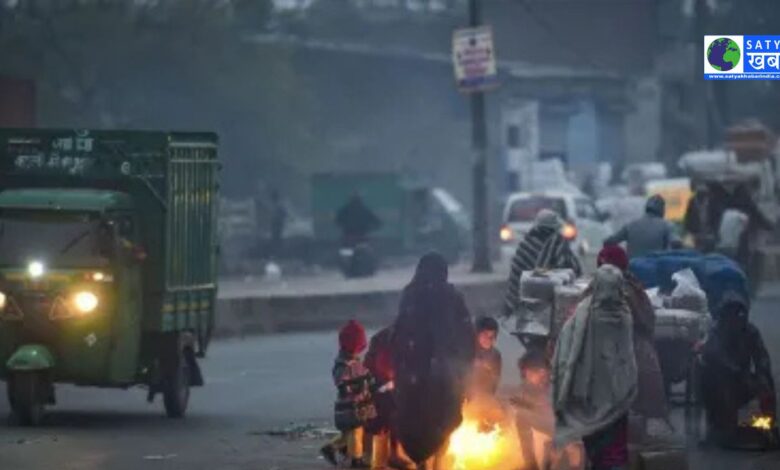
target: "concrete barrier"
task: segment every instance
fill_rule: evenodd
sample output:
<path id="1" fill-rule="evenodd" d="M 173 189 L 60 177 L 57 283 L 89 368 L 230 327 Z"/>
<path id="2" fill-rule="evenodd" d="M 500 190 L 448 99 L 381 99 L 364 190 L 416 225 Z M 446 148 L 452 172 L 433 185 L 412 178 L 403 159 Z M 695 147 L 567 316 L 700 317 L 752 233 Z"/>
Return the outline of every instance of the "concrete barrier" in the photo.
<path id="1" fill-rule="evenodd" d="M 401 286 L 388 289 L 377 289 L 362 291 L 327 293 L 305 293 L 299 296 L 264 293 L 219 298 L 217 309 L 217 321 L 215 335 L 219 337 L 288 332 L 333 330 L 354 317 L 368 327 L 377 328 L 390 324 L 396 316 L 401 295 Z M 472 315 L 499 314 L 503 305 L 506 282 L 502 276 L 491 275 L 484 278 L 474 278 L 454 283 L 464 296 Z"/>

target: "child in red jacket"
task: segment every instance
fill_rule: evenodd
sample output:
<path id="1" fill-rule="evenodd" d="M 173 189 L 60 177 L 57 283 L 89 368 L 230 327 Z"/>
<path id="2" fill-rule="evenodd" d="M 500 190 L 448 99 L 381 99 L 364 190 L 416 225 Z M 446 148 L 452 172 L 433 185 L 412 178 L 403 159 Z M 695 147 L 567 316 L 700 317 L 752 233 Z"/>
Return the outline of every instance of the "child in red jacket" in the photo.
<path id="1" fill-rule="evenodd" d="M 321 453 L 328 462 L 337 465 L 337 452 L 346 453 L 350 468 L 368 468 L 363 452 L 364 425 L 377 416 L 370 394 L 371 376 L 361 357 L 367 346 L 367 340 L 365 330 L 359 322 L 351 320 L 339 331 L 339 342 L 340 350 L 332 370 L 333 379 L 338 391 L 338 397 L 334 407 L 336 427 L 342 432 L 339 437 L 321 449 Z"/>

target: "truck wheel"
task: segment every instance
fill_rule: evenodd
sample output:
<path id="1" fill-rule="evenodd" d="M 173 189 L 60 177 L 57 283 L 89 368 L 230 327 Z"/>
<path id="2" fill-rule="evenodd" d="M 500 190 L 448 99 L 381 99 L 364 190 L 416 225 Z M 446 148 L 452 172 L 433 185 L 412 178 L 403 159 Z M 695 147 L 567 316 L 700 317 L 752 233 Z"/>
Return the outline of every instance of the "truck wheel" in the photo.
<path id="1" fill-rule="evenodd" d="M 9 403 L 11 408 L 12 413 L 21 426 L 36 426 L 40 424 L 43 418 L 44 412 L 44 391 L 46 387 L 43 375 L 39 372 L 22 372 L 13 374 L 9 379 L 7 385 Z"/>
<path id="2" fill-rule="evenodd" d="M 162 386 L 164 402 L 166 413 L 169 418 L 181 418 L 185 415 L 188 404 L 190 393 L 190 375 L 189 364 L 185 356 L 185 351 L 181 348 L 177 348 L 177 354 L 170 361 L 165 369 L 165 375 Z"/>

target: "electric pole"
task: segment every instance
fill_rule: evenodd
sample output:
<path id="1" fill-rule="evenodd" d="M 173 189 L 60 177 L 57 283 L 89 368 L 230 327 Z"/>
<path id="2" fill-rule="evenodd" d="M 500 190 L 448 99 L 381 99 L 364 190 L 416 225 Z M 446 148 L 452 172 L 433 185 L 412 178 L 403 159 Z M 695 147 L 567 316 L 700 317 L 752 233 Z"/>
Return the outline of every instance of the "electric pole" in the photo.
<path id="1" fill-rule="evenodd" d="M 487 131 L 485 117 L 485 95 L 483 91 L 474 91 L 471 95 L 472 143 L 474 154 L 474 159 L 472 172 L 473 198 L 473 257 L 472 272 L 485 273 L 492 271 L 490 255 L 490 230 L 488 213 L 487 174 Z M 469 25 L 473 28 L 480 26 L 482 21 L 480 0 L 469 0 Z"/>
<path id="2" fill-rule="evenodd" d="M 707 26 L 709 22 L 709 7 L 706 0 L 695 0 L 693 11 L 694 19 L 694 50 L 698 52 L 693 62 L 694 67 L 693 70 L 694 74 L 692 86 L 697 106 L 701 107 L 700 112 L 695 114 L 703 119 L 703 138 L 704 142 L 708 148 L 713 148 L 715 141 L 715 133 L 713 119 L 713 110 L 711 106 L 712 88 L 711 83 L 703 80 L 703 59 L 706 52 L 704 43 L 704 36 L 707 31 Z"/>

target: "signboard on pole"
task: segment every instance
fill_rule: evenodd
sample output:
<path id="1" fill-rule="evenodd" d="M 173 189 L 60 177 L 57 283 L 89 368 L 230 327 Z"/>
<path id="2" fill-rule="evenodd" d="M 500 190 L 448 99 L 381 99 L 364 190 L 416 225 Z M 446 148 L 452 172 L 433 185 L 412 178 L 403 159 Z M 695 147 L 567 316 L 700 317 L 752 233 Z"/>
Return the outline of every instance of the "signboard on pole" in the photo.
<path id="1" fill-rule="evenodd" d="M 485 26 L 473 28 L 467 28 L 456 30 L 453 35 L 453 49 L 452 53 L 455 76 L 458 87 L 461 91 L 468 93 L 485 91 L 494 88 L 498 85 L 498 78 L 492 32 L 490 27 Z"/>

